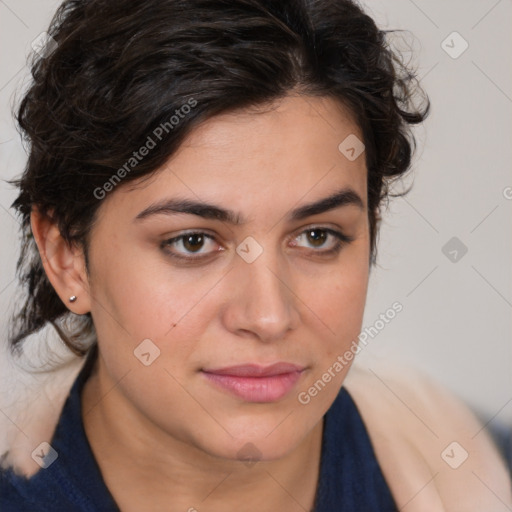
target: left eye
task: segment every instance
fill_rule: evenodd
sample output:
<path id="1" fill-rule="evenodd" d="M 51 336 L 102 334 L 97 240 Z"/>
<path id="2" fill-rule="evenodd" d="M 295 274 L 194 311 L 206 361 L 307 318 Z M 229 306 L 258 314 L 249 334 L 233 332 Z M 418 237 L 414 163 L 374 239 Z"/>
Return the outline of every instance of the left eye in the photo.
<path id="1" fill-rule="evenodd" d="M 341 247 L 342 243 L 351 241 L 349 237 L 346 236 L 342 233 L 331 229 L 314 227 L 305 230 L 297 236 L 295 240 L 303 239 L 307 242 L 312 244 L 312 248 L 324 247 L 326 242 L 330 237 L 331 241 L 331 248 L 316 252 L 327 253 L 334 252 L 336 249 Z M 291 245 L 296 246 L 296 242 Z"/>
<path id="2" fill-rule="evenodd" d="M 215 237 L 203 232 L 189 232 L 167 240 L 162 242 L 162 246 L 171 257 L 180 260 L 186 260 L 190 261 L 203 259 L 206 256 L 218 252 L 223 249 L 203 250 L 209 244 L 218 245 L 215 241 Z M 315 254 L 324 255 L 334 254 L 340 251 L 343 245 L 352 241 L 352 238 L 340 232 L 326 228 L 313 227 L 305 230 L 295 237 L 291 243 L 292 247 L 300 247 L 301 241 L 310 244 L 307 248 L 312 249 Z M 327 245 L 328 249 L 317 250 Z M 180 250 L 169 250 L 169 247 L 173 247 Z M 327 244 L 330 238 L 331 243 Z M 196 254 L 201 256 L 192 256 Z"/>

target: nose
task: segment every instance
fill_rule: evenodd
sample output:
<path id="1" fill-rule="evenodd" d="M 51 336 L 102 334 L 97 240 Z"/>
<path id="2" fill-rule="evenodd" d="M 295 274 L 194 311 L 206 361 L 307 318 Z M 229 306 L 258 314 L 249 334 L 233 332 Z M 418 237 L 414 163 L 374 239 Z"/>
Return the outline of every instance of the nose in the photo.
<path id="1" fill-rule="evenodd" d="M 300 301 L 293 289 L 293 284 L 286 267 L 286 263 L 278 261 L 278 257 L 269 250 L 265 250 L 254 262 L 248 263 L 241 259 L 236 263 L 236 267 L 229 274 L 228 289 L 233 291 L 223 313 L 223 319 L 226 329 L 239 335 L 256 336 L 260 341 L 270 342 L 280 340 L 291 330 L 295 330 L 300 323 L 300 314 L 297 308 Z"/>

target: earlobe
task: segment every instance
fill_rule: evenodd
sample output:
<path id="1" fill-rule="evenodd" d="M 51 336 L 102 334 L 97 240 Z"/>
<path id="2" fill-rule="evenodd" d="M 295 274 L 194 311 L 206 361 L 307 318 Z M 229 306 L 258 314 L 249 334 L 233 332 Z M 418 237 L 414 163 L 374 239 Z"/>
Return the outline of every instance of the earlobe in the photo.
<path id="1" fill-rule="evenodd" d="M 51 213 L 43 214 L 34 206 L 31 213 L 31 228 L 47 276 L 53 287 L 65 305 L 73 312 L 77 314 L 87 314 L 90 310 L 90 292 L 83 251 L 63 238 L 57 225 L 51 217 Z"/>

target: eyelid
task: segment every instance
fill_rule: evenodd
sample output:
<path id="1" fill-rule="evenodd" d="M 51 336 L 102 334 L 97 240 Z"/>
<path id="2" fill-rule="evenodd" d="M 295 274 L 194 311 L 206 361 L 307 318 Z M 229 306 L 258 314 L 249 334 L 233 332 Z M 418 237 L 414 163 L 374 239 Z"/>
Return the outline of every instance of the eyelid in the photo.
<path id="1" fill-rule="evenodd" d="M 290 237 L 294 239 L 303 234 L 307 232 L 316 230 L 323 231 L 335 237 L 339 238 L 344 241 L 349 242 L 354 240 L 354 238 L 348 235 L 340 228 L 335 228 L 324 226 L 317 224 L 313 224 L 313 225 L 302 228 Z"/>
<path id="2" fill-rule="evenodd" d="M 347 235 L 339 228 L 335 229 L 317 224 L 312 225 L 302 228 L 290 236 L 291 241 L 310 231 L 317 230 L 325 232 L 335 238 L 336 242 L 333 248 L 329 249 L 323 249 L 316 250 L 313 248 L 302 248 L 306 251 L 309 251 L 311 254 L 320 256 L 327 255 L 339 252 L 343 246 L 353 241 L 354 237 Z M 188 235 L 201 235 L 214 241 L 218 244 L 216 236 L 209 233 L 205 230 L 196 229 L 198 230 L 189 230 L 162 241 L 161 246 L 164 250 L 168 246 L 183 239 Z M 172 258 L 186 262 L 194 263 L 204 261 L 216 253 L 226 249 L 221 249 L 197 256 L 184 256 L 178 253 L 167 250 L 165 252 Z"/>
<path id="3" fill-rule="evenodd" d="M 166 247 L 171 245 L 184 239 L 188 235 L 201 235 L 204 237 L 214 241 L 218 244 L 216 236 L 211 234 L 206 231 L 202 230 L 188 230 L 190 231 L 183 232 L 178 235 L 165 239 L 161 242 L 160 246 L 165 250 Z M 204 254 L 200 256 L 183 256 L 179 253 L 173 252 L 166 250 L 166 253 L 170 255 L 171 257 L 187 261 L 200 260 L 204 259 L 217 252 L 220 252 L 220 250 L 211 251 L 210 253 Z"/>

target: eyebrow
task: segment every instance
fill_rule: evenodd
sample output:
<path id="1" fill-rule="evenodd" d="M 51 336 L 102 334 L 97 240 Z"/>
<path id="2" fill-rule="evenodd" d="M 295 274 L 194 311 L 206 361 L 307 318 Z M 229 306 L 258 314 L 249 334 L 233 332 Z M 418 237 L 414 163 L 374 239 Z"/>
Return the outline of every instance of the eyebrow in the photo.
<path id="1" fill-rule="evenodd" d="M 247 221 L 241 214 L 228 209 L 223 208 L 217 205 L 185 199 L 169 198 L 150 205 L 142 211 L 135 217 L 134 221 L 139 221 L 155 215 L 165 215 L 186 214 L 195 215 L 207 219 L 212 219 L 221 221 L 236 225 L 245 224 Z M 295 221 L 300 220 L 338 208 L 346 206 L 353 205 L 362 210 L 365 208 L 363 201 L 359 195 L 352 189 L 348 188 L 343 188 L 329 196 L 314 202 L 299 207 L 291 211 L 287 216 L 288 221 Z"/>

